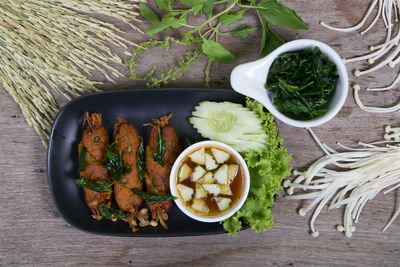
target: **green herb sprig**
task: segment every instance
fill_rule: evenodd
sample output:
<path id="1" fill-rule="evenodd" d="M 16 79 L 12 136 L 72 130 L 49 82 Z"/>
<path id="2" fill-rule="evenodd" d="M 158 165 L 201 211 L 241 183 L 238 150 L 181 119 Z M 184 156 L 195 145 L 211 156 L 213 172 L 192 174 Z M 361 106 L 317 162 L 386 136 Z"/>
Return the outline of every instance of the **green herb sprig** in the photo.
<path id="1" fill-rule="evenodd" d="M 153 159 L 157 162 L 162 166 L 166 165 L 165 164 L 164 159 L 165 150 L 166 152 L 165 141 L 163 135 L 162 135 L 160 130 L 158 127 L 157 144 L 156 151 L 152 153 Z"/>
<path id="2" fill-rule="evenodd" d="M 146 87 L 152 88 L 167 84 L 171 80 L 175 80 L 183 75 L 182 72 L 189 69 L 190 65 L 195 64 L 198 60 L 202 58 L 203 54 L 200 49 L 195 49 L 190 51 L 185 55 L 183 59 L 179 60 L 177 66 L 166 70 L 163 68 L 158 69 L 155 65 L 149 72 L 142 76 L 137 72 L 136 68 L 140 64 L 136 63 L 140 55 L 147 51 L 152 47 L 158 46 L 168 52 L 171 43 L 179 44 L 183 44 L 182 42 L 172 37 L 168 36 L 164 40 L 160 41 L 151 39 L 148 41 L 140 43 L 137 49 L 134 50 L 130 59 L 126 64 L 128 67 L 129 78 L 139 81 L 146 81 Z M 160 75 L 156 76 L 156 74 L 157 69 Z"/>
<path id="3" fill-rule="evenodd" d="M 104 161 L 103 162 L 103 166 L 110 172 L 110 176 L 113 181 L 118 181 L 120 180 L 122 175 L 129 173 L 132 169 L 130 168 L 125 165 L 123 158 L 124 152 L 123 150 L 119 156 L 117 152 L 116 151 L 116 145 L 117 144 L 113 143 L 107 148 L 106 153 L 106 157 Z"/>
<path id="4" fill-rule="evenodd" d="M 144 143 L 142 137 L 139 136 L 141 142 L 138 148 L 137 155 L 137 165 L 139 177 L 142 182 L 144 182 L 145 176 L 145 164 L 144 155 L 145 157 Z"/>
<path id="5" fill-rule="evenodd" d="M 150 204 L 154 204 L 158 202 L 163 201 L 173 200 L 177 199 L 177 197 L 169 194 L 154 194 L 146 192 L 136 189 L 132 189 L 132 191 L 143 199 L 146 203 Z"/>
<path id="6" fill-rule="evenodd" d="M 75 183 L 80 187 L 81 187 L 96 191 L 97 192 L 103 193 L 104 192 L 108 192 L 113 184 L 114 184 L 114 181 L 111 181 L 99 180 L 92 183 L 84 177 L 83 176 L 75 180 Z"/>
<path id="7" fill-rule="evenodd" d="M 115 209 L 107 207 L 103 202 L 101 205 L 100 203 L 99 209 L 101 216 L 102 216 L 107 219 L 113 220 L 114 221 L 118 219 L 125 219 L 127 218 L 127 214 L 121 210 L 119 209 Z"/>
<path id="8" fill-rule="evenodd" d="M 154 13 L 152 9 L 142 2 L 140 4 L 140 13 L 153 25 L 144 31 L 149 36 L 172 29 L 188 29 L 182 31 L 182 37 L 178 40 L 169 36 L 161 41 L 152 40 L 139 44 L 138 48 L 134 50 L 132 58 L 127 63 L 132 80 L 146 80 L 147 87 L 159 87 L 163 84 L 182 76 L 182 72 L 204 55 L 209 59 L 205 72 L 205 80 L 207 87 L 210 79 L 209 74 L 212 62 L 217 62 L 225 64 L 230 64 L 237 58 L 219 42 L 222 35 L 229 35 L 244 39 L 259 28 L 249 26 L 242 23 L 235 28 L 225 32 L 220 30 L 222 25 L 229 26 L 242 20 L 251 10 L 255 10 L 261 24 L 262 34 L 260 53 L 263 57 L 280 45 L 284 43 L 284 39 L 278 35 L 270 28 L 269 24 L 279 25 L 295 30 L 308 29 L 308 25 L 292 10 L 275 0 L 250 0 L 244 4 L 239 0 L 223 0 L 219 1 L 209 0 L 155 0 L 158 8 L 167 12 L 161 19 Z M 171 41 L 186 46 L 194 47 L 177 66 L 168 70 L 160 69 L 158 78 L 156 75 L 157 66 L 143 76 L 139 76 L 136 70 L 138 56 L 153 46 L 159 46 L 168 50 Z M 206 14 L 206 18 L 200 25 L 192 25 L 186 21 L 189 14 L 196 16 Z M 173 8 L 177 1 L 181 4 L 178 8 Z"/>

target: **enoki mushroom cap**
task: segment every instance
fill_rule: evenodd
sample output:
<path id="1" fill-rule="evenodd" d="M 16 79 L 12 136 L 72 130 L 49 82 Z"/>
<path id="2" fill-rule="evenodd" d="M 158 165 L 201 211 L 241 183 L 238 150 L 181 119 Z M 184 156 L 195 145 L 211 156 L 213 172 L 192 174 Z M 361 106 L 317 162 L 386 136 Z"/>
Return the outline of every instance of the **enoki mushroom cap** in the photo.
<path id="1" fill-rule="evenodd" d="M 289 181 L 288 179 L 284 181 L 283 186 L 284 187 L 286 188 L 289 187 L 290 183 L 290 179 Z"/>
<path id="2" fill-rule="evenodd" d="M 300 208 L 298 212 L 300 216 L 305 216 L 306 214 L 305 208 Z"/>
<path id="3" fill-rule="evenodd" d="M 320 236 L 319 235 L 319 231 L 315 231 L 311 233 L 311 236 L 316 237 Z"/>
<path id="4" fill-rule="evenodd" d="M 337 225 L 336 228 L 336 230 L 340 232 L 344 232 L 344 227 L 341 225 Z"/>

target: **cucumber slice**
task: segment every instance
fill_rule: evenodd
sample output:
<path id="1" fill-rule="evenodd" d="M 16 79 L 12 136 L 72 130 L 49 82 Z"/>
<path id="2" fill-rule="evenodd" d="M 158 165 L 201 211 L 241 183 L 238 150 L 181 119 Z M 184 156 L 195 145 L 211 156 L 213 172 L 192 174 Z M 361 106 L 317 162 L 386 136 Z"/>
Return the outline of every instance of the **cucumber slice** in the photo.
<path id="1" fill-rule="evenodd" d="M 239 167 L 237 164 L 229 164 L 228 167 L 228 175 L 229 183 L 232 183 L 235 178 L 237 175 Z"/>
<path id="2" fill-rule="evenodd" d="M 213 196 L 218 196 L 220 192 L 220 186 L 216 184 L 203 184 L 203 188 L 209 193 L 215 195 Z"/>
<path id="3" fill-rule="evenodd" d="M 229 185 L 220 185 L 220 194 L 223 195 L 227 195 L 232 196 L 233 194 Z"/>
<path id="4" fill-rule="evenodd" d="M 180 167 L 178 174 L 179 182 L 181 182 L 190 177 L 191 173 L 192 173 L 192 169 L 185 163 Z"/>
<path id="5" fill-rule="evenodd" d="M 201 178 L 206 172 L 203 167 L 202 168 L 199 164 L 198 166 L 196 166 L 193 173 L 192 174 L 192 181 L 195 182 Z"/>
<path id="6" fill-rule="evenodd" d="M 203 188 L 201 184 L 197 183 L 195 185 L 195 198 L 199 199 L 201 198 L 205 198 L 207 197 L 207 193 Z"/>
<path id="7" fill-rule="evenodd" d="M 220 211 L 223 211 L 229 208 L 231 201 L 231 199 L 229 198 L 219 197 L 215 197 L 215 200 L 218 207 Z"/>
<path id="8" fill-rule="evenodd" d="M 228 166 L 227 164 L 223 164 L 214 174 L 214 177 L 217 183 L 220 184 L 228 184 Z"/>
<path id="9" fill-rule="evenodd" d="M 206 170 L 213 170 L 217 168 L 218 166 L 218 165 L 214 159 L 213 156 L 207 153 L 205 155 L 205 162 Z"/>
<path id="10" fill-rule="evenodd" d="M 212 172 L 207 172 L 209 173 L 206 173 L 203 177 L 196 181 L 199 183 L 202 184 L 213 184 L 214 182 L 214 176 Z"/>
<path id="11" fill-rule="evenodd" d="M 200 212 L 207 213 L 209 212 L 209 209 L 205 201 L 201 199 L 193 199 L 193 201 L 191 207 L 193 209 Z"/>
<path id="12" fill-rule="evenodd" d="M 225 162 L 230 159 L 230 154 L 219 149 L 213 148 L 211 148 L 211 151 L 214 156 L 215 160 L 219 163 L 217 164 L 221 164 Z"/>
<path id="13" fill-rule="evenodd" d="M 180 184 L 177 184 L 177 188 L 179 192 L 179 193 L 184 201 L 187 202 L 192 200 L 194 191 L 193 188 Z"/>
<path id="14" fill-rule="evenodd" d="M 198 163 L 196 164 L 204 165 L 205 163 L 205 149 L 203 148 L 200 149 L 190 154 L 189 156 L 193 162 Z"/>
<path id="15" fill-rule="evenodd" d="M 193 127 L 205 138 L 222 142 L 230 145 L 240 152 L 247 152 L 251 150 L 260 151 L 266 144 L 267 135 L 262 129 L 261 123 L 259 117 L 253 112 L 239 104 L 228 102 L 216 102 L 204 101 L 199 103 L 199 105 L 195 107 L 195 111 L 192 112 L 192 116 L 189 120 Z"/>

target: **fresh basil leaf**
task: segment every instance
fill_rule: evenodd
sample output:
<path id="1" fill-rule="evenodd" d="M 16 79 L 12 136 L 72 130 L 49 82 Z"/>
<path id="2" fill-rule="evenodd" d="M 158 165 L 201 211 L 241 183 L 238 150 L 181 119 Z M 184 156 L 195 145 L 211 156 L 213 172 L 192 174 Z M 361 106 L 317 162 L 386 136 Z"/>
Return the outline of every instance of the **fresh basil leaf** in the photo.
<path id="1" fill-rule="evenodd" d="M 210 59 L 221 63 L 228 64 L 232 63 L 232 61 L 236 59 L 231 53 L 220 44 L 212 40 L 208 40 L 204 39 L 202 45 L 202 49 L 203 53 L 207 55 Z"/>
<path id="2" fill-rule="evenodd" d="M 193 6 L 193 12 L 194 16 L 196 16 L 202 13 L 205 8 L 207 7 L 208 2 L 211 2 L 208 0 L 195 0 Z"/>
<path id="3" fill-rule="evenodd" d="M 203 1 L 199 1 L 194 5 L 193 6 L 193 12 L 194 16 L 196 16 L 202 13 L 203 9 L 203 5 L 204 5 Z"/>
<path id="4" fill-rule="evenodd" d="M 179 0 L 179 2 L 185 5 L 187 5 L 192 6 L 196 4 L 196 2 L 201 2 L 201 0 L 198 1 L 194 0 Z"/>
<path id="5" fill-rule="evenodd" d="M 140 13 L 146 18 L 154 25 L 155 25 L 161 22 L 160 21 L 157 15 L 153 12 L 151 8 L 149 8 L 146 4 L 141 1 L 139 4 Z"/>
<path id="6" fill-rule="evenodd" d="M 206 14 L 210 16 L 211 14 L 214 3 L 214 0 L 179 0 L 179 2 L 185 5 L 193 6 L 192 7 L 194 16 L 196 16 L 202 13 L 203 9 Z"/>
<path id="7" fill-rule="evenodd" d="M 150 36 L 152 36 L 164 30 L 166 30 L 170 28 L 178 28 L 186 24 L 186 14 L 182 14 L 178 17 L 176 17 L 176 13 L 171 12 L 164 16 L 160 23 L 156 24 L 145 30 L 146 34 Z"/>
<path id="8" fill-rule="evenodd" d="M 117 144 L 113 143 L 107 148 L 106 153 L 106 157 L 102 164 L 106 167 L 105 168 L 110 172 L 111 179 L 114 181 L 119 181 L 122 175 L 129 173 L 131 169 L 125 165 L 123 158 L 124 151 L 123 150 L 119 156 L 116 152 L 116 145 Z"/>
<path id="9" fill-rule="evenodd" d="M 107 219 L 114 220 L 121 219 L 125 219 L 127 218 L 127 214 L 121 210 L 119 209 L 115 209 L 107 207 L 104 203 L 103 203 L 99 205 L 99 209 L 101 216 L 102 216 Z"/>
<path id="10" fill-rule="evenodd" d="M 174 0 L 154 0 L 159 8 L 164 10 L 168 11 L 172 10 L 171 5 Z"/>
<path id="11" fill-rule="evenodd" d="M 262 0 L 256 5 L 263 8 L 260 10 L 267 20 L 271 23 L 275 25 L 280 25 L 291 29 L 296 30 L 308 29 L 308 24 L 303 21 L 296 13 L 296 12 L 289 8 L 281 4 L 275 0 Z"/>
<path id="12" fill-rule="evenodd" d="M 138 173 L 141 181 L 144 182 L 145 176 L 145 164 L 144 155 L 145 157 L 144 143 L 142 137 L 139 136 L 141 142 L 137 151 L 137 163 Z"/>
<path id="13" fill-rule="evenodd" d="M 178 198 L 169 194 L 154 194 L 146 192 L 136 189 L 132 189 L 132 191 L 143 199 L 146 203 L 150 204 L 154 204 L 158 202 L 163 201 L 174 200 Z"/>
<path id="14" fill-rule="evenodd" d="M 182 36 L 181 42 L 184 44 L 191 45 L 198 44 L 202 43 L 203 39 L 201 37 L 193 35 L 193 32 L 191 31 L 187 31 L 183 33 L 183 38 Z"/>
<path id="15" fill-rule="evenodd" d="M 262 26 L 262 33 L 261 48 L 260 53 L 262 57 L 266 56 L 267 55 L 281 45 L 285 43 L 285 40 L 271 29 L 269 28 L 268 21 L 264 19 L 263 18 L 261 22 Z"/>
<path id="16" fill-rule="evenodd" d="M 245 39 L 249 36 L 248 35 L 257 30 L 257 27 L 251 27 L 251 28 L 246 25 L 241 25 L 234 29 L 234 31 L 230 32 L 231 35 L 237 37 L 244 39 Z"/>
<path id="17" fill-rule="evenodd" d="M 230 25 L 242 19 L 243 17 L 243 13 L 246 11 L 243 9 L 233 13 L 227 13 L 221 16 L 220 18 L 220 22 L 224 24 L 229 26 Z"/>
<path id="18" fill-rule="evenodd" d="M 209 17 L 213 16 L 212 15 L 212 13 L 214 6 L 214 2 L 216 1 L 212 0 L 206 0 L 206 1 L 203 6 L 204 13 Z"/>
<path id="19" fill-rule="evenodd" d="M 158 129 L 157 142 L 157 146 L 156 150 L 157 151 L 152 153 L 153 159 L 157 162 L 162 166 L 166 165 L 165 164 L 164 159 L 165 150 L 166 152 L 165 141 L 163 136 L 161 133 L 159 127 Z"/>
<path id="20" fill-rule="evenodd" d="M 186 21 L 187 13 L 182 13 L 184 14 L 180 14 L 178 18 L 174 17 L 176 19 L 173 24 L 172 22 L 171 28 L 178 28 L 182 26 L 186 25 Z M 172 16 L 174 16 L 173 14 Z"/>
<path id="21" fill-rule="evenodd" d="M 81 171 L 85 169 L 86 168 L 87 160 L 87 149 L 83 144 L 80 152 L 79 161 L 79 171 Z"/>
<path id="22" fill-rule="evenodd" d="M 187 31 L 183 33 L 183 35 L 182 40 L 181 38 L 182 43 L 187 44 L 192 44 L 193 33 L 191 31 Z"/>
<path id="23" fill-rule="evenodd" d="M 80 187 L 86 188 L 94 191 L 102 193 L 104 192 L 108 192 L 113 184 L 114 184 L 114 181 L 111 181 L 99 180 L 94 183 L 89 182 L 85 177 L 81 177 L 77 179 L 75 179 L 75 183 Z"/>

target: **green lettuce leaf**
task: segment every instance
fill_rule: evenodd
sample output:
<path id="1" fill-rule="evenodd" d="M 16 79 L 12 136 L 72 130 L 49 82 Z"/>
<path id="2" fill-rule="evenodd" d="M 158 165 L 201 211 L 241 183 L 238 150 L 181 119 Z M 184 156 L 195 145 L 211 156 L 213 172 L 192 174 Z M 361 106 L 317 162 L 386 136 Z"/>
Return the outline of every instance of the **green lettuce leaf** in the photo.
<path id="1" fill-rule="evenodd" d="M 281 184 L 283 179 L 290 174 L 291 169 L 289 165 L 291 158 L 283 144 L 283 140 L 274 121 L 273 115 L 263 110 L 263 106 L 258 102 L 247 98 L 246 104 L 247 108 L 257 113 L 262 121 L 262 128 L 267 134 L 267 143 L 263 150 L 259 152 L 252 150 L 242 155 L 247 163 L 249 169 L 251 180 L 249 195 L 245 203 L 237 213 L 228 219 L 222 222 L 225 230 L 232 236 L 237 236 L 237 232 L 242 228 L 242 222 L 248 223 L 256 233 L 265 231 L 273 226 L 273 216 L 271 210 L 275 200 L 275 195 L 279 194 L 282 188 Z"/>

